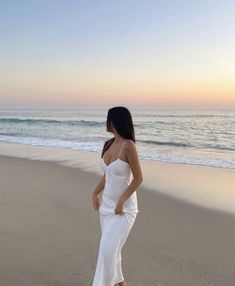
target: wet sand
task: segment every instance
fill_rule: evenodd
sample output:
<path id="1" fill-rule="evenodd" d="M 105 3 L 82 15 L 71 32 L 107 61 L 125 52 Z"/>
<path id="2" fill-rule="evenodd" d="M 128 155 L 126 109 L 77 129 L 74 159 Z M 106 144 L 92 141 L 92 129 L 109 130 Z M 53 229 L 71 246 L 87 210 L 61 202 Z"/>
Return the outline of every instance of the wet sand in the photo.
<path id="1" fill-rule="evenodd" d="M 93 171 L 92 166 L 87 166 L 87 171 L 50 162 L 5 156 L 0 156 L 0 270 L 1 284 L 5 286 L 48 286 L 91 286 L 96 264 L 100 235 L 100 229 L 98 211 L 93 209 L 91 198 L 91 194 L 99 178 L 97 174 L 88 171 Z M 221 286 L 235 286 L 235 216 L 229 213 L 201 207 L 164 194 L 162 187 L 160 192 L 150 191 L 143 185 L 137 191 L 139 211 L 134 225 L 123 249 L 122 253 L 123 273 L 128 286 L 154 285 L 159 286 L 202 286 L 206 285 Z M 172 168 L 163 167 L 168 170 L 169 182 L 174 175 Z M 192 180 L 191 185 L 200 184 Z M 180 183 L 175 182 L 176 190 Z M 205 186 L 201 185 L 200 193 Z M 161 173 L 157 176 L 162 180 Z M 214 177 L 215 185 L 218 178 Z M 191 179 L 187 176 L 188 184 Z M 227 172 L 224 180 L 227 181 Z M 203 175 L 207 177 L 206 170 Z"/>

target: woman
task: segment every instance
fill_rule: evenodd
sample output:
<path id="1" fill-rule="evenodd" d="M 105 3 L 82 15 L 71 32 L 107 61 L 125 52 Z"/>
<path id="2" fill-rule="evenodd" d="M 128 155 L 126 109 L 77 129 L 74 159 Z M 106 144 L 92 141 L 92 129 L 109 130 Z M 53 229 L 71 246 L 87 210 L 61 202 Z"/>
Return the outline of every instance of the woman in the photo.
<path id="1" fill-rule="evenodd" d="M 119 283 L 119 286 L 126 286 L 122 272 L 121 259 L 121 250 L 135 221 L 138 212 L 137 197 L 135 190 L 143 181 L 142 173 L 135 144 L 135 134 L 131 115 L 128 109 L 124 107 L 119 106 L 108 109 L 108 114 L 106 124 L 107 131 L 113 133 L 114 137 L 105 142 L 101 156 L 100 166 L 104 173 L 99 182 L 92 195 L 92 200 L 94 208 L 99 210 L 101 230 L 101 237 L 96 268 L 92 286 L 113 286 Z M 103 191 L 101 204 L 99 204 L 98 194 Z"/>

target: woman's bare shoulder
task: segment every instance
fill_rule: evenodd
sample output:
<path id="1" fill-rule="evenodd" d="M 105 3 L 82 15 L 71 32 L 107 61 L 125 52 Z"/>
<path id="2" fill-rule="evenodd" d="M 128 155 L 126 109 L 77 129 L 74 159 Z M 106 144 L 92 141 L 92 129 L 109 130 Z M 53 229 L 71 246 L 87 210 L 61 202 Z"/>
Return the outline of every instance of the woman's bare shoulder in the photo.
<path id="1" fill-rule="evenodd" d="M 134 140 L 129 139 L 125 139 L 126 143 L 127 144 L 134 145 L 136 144 L 132 141 Z"/>
<path id="2" fill-rule="evenodd" d="M 134 142 L 130 139 L 126 139 L 126 141 L 125 145 L 126 149 L 132 150 L 135 149 L 136 151 L 136 147 Z"/>

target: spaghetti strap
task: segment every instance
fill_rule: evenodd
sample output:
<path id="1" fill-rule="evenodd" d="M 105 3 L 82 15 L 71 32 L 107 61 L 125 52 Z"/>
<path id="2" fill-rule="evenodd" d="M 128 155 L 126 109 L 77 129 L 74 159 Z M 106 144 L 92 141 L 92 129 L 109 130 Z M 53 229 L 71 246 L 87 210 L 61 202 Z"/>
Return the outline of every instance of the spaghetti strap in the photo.
<path id="1" fill-rule="evenodd" d="M 121 148 L 119 152 L 118 158 L 117 158 L 118 160 L 121 153 L 123 147 L 126 142 L 127 141 L 124 141 Z"/>

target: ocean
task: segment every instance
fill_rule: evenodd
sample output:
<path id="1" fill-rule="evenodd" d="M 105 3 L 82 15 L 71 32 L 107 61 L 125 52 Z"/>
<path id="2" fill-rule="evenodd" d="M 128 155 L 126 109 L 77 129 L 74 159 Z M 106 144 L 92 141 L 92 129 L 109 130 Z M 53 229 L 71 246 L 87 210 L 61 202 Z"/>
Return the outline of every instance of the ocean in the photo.
<path id="1" fill-rule="evenodd" d="M 140 158 L 148 160 L 158 160 L 164 162 L 169 162 L 200 165 L 214 167 L 235 169 L 235 110 L 135 110 L 131 110 L 136 136 L 136 144 Z M 101 152 L 104 142 L 113 136 L 114 134 L 106 132 L 106 122 L 107 110 L 0 110 L 0 141 L 28 144 L 36 146 L 55 147 L 59 148 L 97 152 Z"/>

